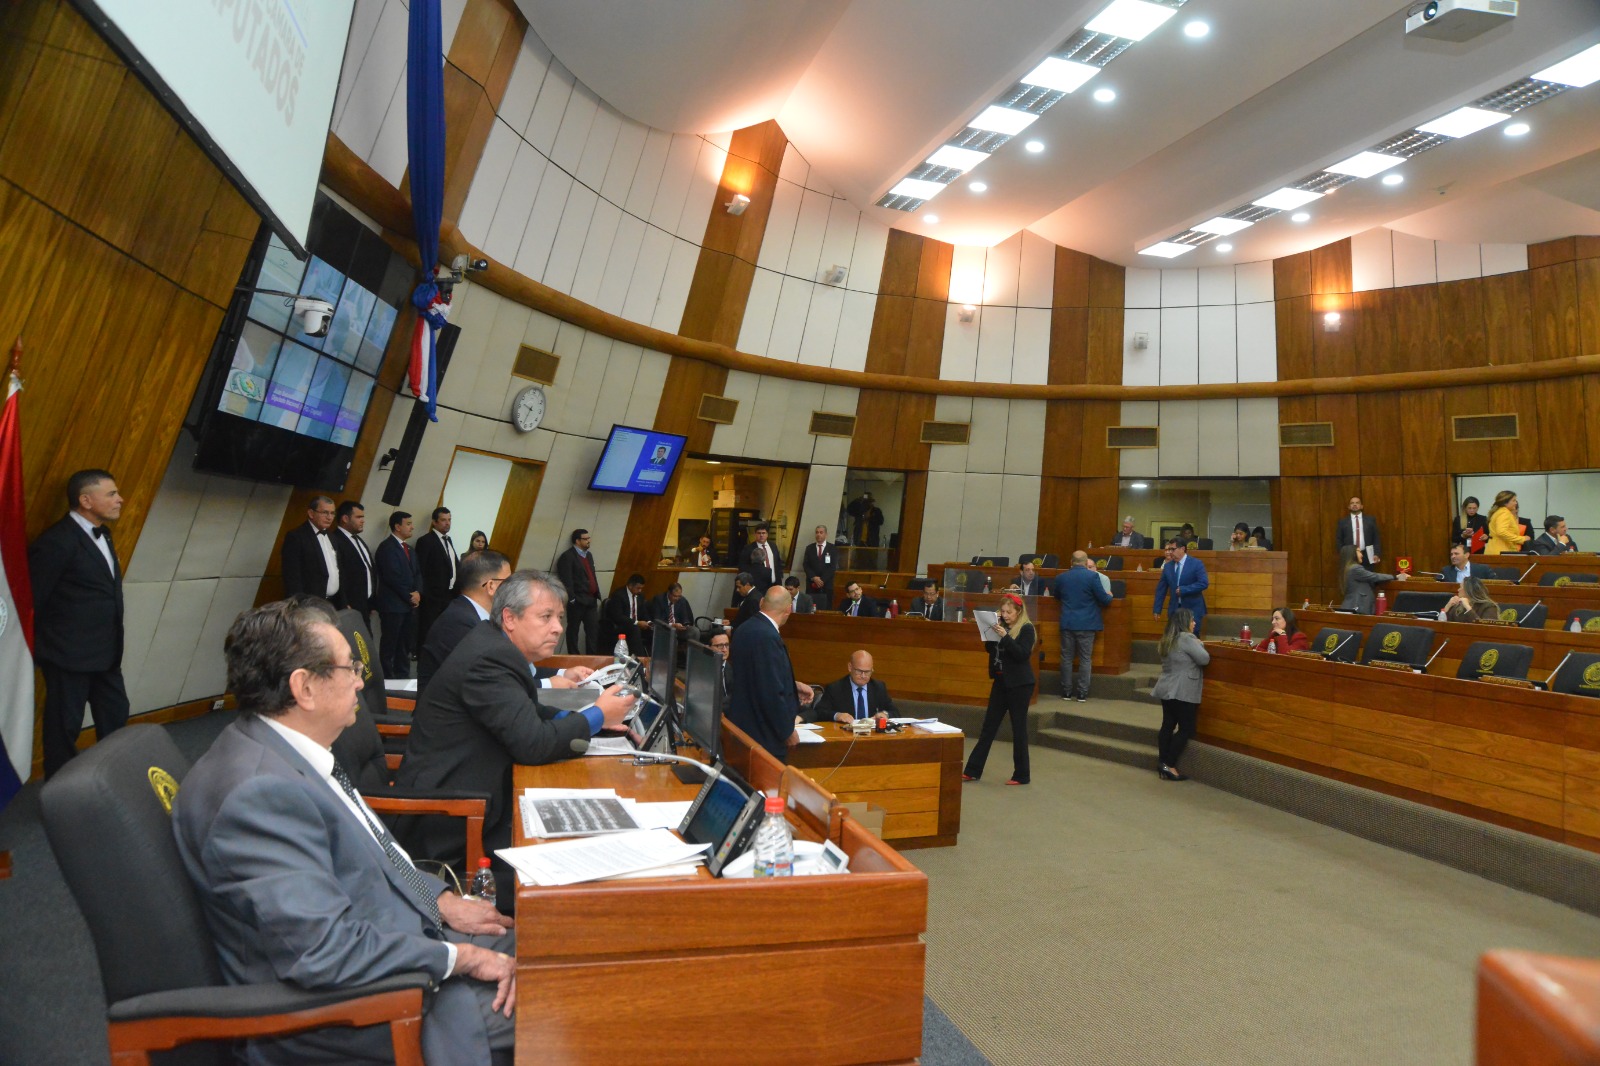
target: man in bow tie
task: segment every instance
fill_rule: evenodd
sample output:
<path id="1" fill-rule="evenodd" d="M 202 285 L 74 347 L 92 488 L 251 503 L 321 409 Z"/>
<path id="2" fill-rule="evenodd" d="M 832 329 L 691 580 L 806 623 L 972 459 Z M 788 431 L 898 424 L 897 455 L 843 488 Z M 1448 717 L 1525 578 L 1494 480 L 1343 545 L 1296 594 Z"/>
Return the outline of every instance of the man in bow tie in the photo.
<path id="1" fill-rule="evenodd" d="M 335 501 L 326 495 L 316 495 L 308 503 L 307 522 L 292 529 L 285 535 L 280 552 L 282 576 L 286 597 L 301 594 L 310 595 L 325 599 L 340 609 L 347 606 L 341 591 L 341 578 L 335 544 L 330 536 L 336 513 Z"/>
<path id="2" fill-rule="evenodd" d="M 124 501 L 110 472 L 91 468 L 71 474 L 67 487 L 68 513 L 45 531 L 30 545 L 28 562 L 32 580 L 35 634 L 34 657 L 45 683 L 42 735 L 45 774 L 49 778 L 75 755 L 86 703 L 91 711 L 99 740 L 126 724 L 130 708 L 121 670 L 124 614 L 121 571 L 107 523 L 119 519 Z"/>

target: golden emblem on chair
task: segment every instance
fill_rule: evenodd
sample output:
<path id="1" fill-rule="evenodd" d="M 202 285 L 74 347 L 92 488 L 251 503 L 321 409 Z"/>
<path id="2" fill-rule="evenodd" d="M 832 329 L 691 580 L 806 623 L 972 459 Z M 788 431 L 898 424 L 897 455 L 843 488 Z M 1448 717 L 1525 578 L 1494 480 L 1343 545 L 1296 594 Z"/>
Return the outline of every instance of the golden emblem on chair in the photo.
<path id="1" fill-rule="evenodd" d="M 1492 648 L 1484 651 L 1481 656 L 1478 665 L 1478 672 L 1481 674 L 1492 673 L 1498 661 L 1499 655 L 1498 650 Z"/>
<path id="2" fill-rule="evenodd" d="M 1571 579 L 1567 576 L 1561 576 L 1556 579 L 1554 583 L 1554 587 L 1565 587 L 1571 585 Z"/>
<path id="3" fill-rule="evenodd" d="M 1338 640 L 1337 634 L 1330 633 L 1327 637 L 1324 644 L 1324 653 L 1331 653 L 1336 647 Z"/>
<path id="4" fill-rule="evenodd" d="M 1600 614 L 1586 620 L 1582 626 L 1583 630 L 1591 632 L 1600 632 Z"/>
<path id="5" fill-rule="evenodd" d="M 179 789 L 178 783 L 172 775 L 160 767 L 151 766 L 147 771 L 147 778 L 152 788 L 167 814 L 171 816 L 173 801 Z"/>
<path id="6" fill-rule="evenodd" d="M 1581 688 L 1592 689 L 1600 688 L 1600 662 L 1591 664 L 1583 670 Z"/>
<path id="7" fill-rule="evenodd" d="M 1399 649 L 1402 639 L 1402 635 L 1396 631 L 1392 631 L 1384 636 L 1381 647 L 1382 652 L 1386 654 L 1394 654 Z"/>
<path id="8" fill-rule="evenodd" d="M 1517 611 L 1513 608 L 1508 607 L 1501 610 L 1499 616 L 1501 621 L 1513 623 L 1517 622 Z"/>

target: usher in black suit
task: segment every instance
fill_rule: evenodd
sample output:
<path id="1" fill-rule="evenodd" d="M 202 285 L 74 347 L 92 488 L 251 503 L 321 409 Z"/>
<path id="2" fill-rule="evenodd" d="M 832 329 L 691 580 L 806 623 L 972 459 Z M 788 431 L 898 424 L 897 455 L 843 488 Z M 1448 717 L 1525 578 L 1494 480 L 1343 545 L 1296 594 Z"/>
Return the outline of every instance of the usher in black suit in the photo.
<path id="1" fill-rule="evenodd" d="M 306 594 L 329 599 L 337 609 L 348 605 L 344 599 L 342 578 L 339 592 L 330 598 L 327 591 L 329 575 L 317 530 L 308 521 L 297 526 L 285 535 L 281 550 L 282 576 L 285 595 Z M 327 536 L 339 535 L 331 527 L 327 532 Z"/>
<path id="2" fill-rule="evenodd" d="M 448 535 L 431 530 L 416 539 L 414 550 L 421 576 L 421 600 L 416 618 L 418 646 L 425 642 L 432 624 L 448 605 L 455 593 L 458 557 Z"/>
<path id="3" fill-rule="evenodd" d="M 340 577 L 340 595 L 345 605 L 358 613 L 370 629 L 372 623 L 371 612 L 374 608 L 378 584 L 377 571 L 371 551 L 360 537 L 336 526 L 330 530 L 329 538 L 334 545 Z M 369 574 L 372 590 L 369 595 Z"/>
<path id="4" fill-rule="evenodd" d="M 42 532 L 28 550 L 35 609 L 35 659 L 43 675 L 46 691 L 42 722 L 44 769 L 48 778 L 75 755 L 85 702 L 90 706 L 99 740 L 125 725 L 130 708 L 121 670 L 124 613 L 121 570 L 113 548 L 109 567 L 94 538 L 69 514 Z M 111 532 L 102 524 L 96 530 L 110 547 Z"/>

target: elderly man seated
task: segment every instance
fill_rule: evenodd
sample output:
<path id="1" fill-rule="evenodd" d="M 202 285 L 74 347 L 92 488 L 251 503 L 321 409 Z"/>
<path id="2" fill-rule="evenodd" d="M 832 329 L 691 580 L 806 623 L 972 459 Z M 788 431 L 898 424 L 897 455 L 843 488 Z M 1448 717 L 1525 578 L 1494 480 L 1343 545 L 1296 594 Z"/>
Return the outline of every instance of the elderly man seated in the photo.
<path id="1" fill-rule="evenodd" d="M 850 658 L 847 675 L 825 686 L 815 703 L 812 719 L 820 722 L 832 720 L 844 724 L 860 719 L 875 717 L 881 712 L 893 717 L 898 715 L 884 683 L 874 678 L 874 659 L 866 650 L 857 650 Z"/>

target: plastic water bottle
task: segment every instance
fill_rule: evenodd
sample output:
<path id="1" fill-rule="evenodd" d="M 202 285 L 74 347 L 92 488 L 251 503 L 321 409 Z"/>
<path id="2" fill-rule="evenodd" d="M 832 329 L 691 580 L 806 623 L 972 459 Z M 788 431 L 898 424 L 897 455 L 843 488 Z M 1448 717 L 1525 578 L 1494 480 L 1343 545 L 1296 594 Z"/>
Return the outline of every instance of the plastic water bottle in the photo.
<path id="1" fill-rule="evenodd" d="M 1278 651 L 1275 640 L 1269 638 L 1269 639 L 1266 651 L 1270 654 L 1276 654 Z"/>
<path id="2" fill-rule="evenodd" d="M 493 904 L 496 899 L 496 885 L 494 875 L 491 869 L 491 860 L 487 855 L 479 858 L 479 866 L 471 881 L 468 897 L 483 900 Z"/>
<path id="3" fill-rule="evenodd" d="M 1576 633 L 1582 633 L 1582 626 L 1576 615 L 1572 619 L 1569 628 L 1569 632 Z"/>
<path id="4" fill-rule="evenodd" d="M 625 633 L 619 633 L 616 643 L 613 650 L 614 662 L 617 664 L 624 664 L 629 657 L 629 647 Z"/>
<path id="5" fill-rule="evenodd" d="M 754 837 L 754 877 L 792 876 L 793 871 L 793 835 L 784 813 L 786 805 L 782 795 L 774 794 L 766 796 L 764 805 L 765 816 Z"/>
<path id="6" fill-rule="evenodd" d="M 1385 591 L 1379 591 L 1377 595 L 1376 608 L 1376 614 L 1381 616 L 1387 614 L 1388 605 Z"/>

